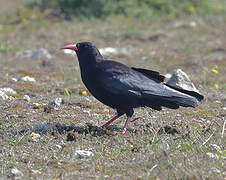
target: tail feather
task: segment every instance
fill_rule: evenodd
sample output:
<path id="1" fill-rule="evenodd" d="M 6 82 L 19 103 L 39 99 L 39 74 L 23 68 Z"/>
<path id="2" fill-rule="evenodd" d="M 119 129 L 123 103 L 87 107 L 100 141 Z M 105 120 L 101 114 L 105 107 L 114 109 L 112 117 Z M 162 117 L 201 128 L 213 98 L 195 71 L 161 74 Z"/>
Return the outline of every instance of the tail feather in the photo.
<path id="1" fill-rule="evenodd" d="M 176 109 L 180 107 L 178 106 L 189 107 L 196 107 L 200 104 L 204 97 L 198 93 L 197 92 L 185 90 L 173 87 L 167 85 L 169 88 L 174 89 L 166 96 L 158 96 L 149 94 L 145 94 L 144 96 L 143 103 L 144 105 L 152 108 L 158 110 L 160 110 L 162 106 L 165 107 L 172 109 Z"/>
<path id="2" fill-rule="evenodd" d="M 169 87 L 170 87 L 170 88 L 183 93 L 191 96 L 194 97 L 200 102 L 204 99 L 204 96 L 198 93 L 198 92 L 186 90 L 179 88 L 166 84 L 165 85 Z"/>

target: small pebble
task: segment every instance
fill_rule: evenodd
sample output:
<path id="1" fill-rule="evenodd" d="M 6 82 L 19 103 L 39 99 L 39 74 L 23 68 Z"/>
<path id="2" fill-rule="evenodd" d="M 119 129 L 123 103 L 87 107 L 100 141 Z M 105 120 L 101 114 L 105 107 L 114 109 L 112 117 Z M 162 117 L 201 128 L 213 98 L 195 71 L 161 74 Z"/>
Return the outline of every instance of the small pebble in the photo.
<path id="1" fill-rule="evenodd" d="M 12 168 L 14 169 L 11 169 L 11 173 L 15 176 L 23 176 L 23 173 L 16 168 Z"/>
<path id="2" fill-rule="evenodd" d="M 26 82 L 36 82 L 35 78 L 33 77 L 27 76 L 22 77 L 20 80 Z"/>
<path id="3" fill-rule="evenodd" d="M 28 95 L 24 95 L 23 98 L 25 101 L 30 102 L 30 98 L 31 99 Z"/>
<path id="4" fill-rule="evenodd" d="M 73 157 L 80 158 L 88 158 L 93 156 L 93 153 L 90 151 L 80 150 L 76 150 L 73 155 Z"/>
<path id="5" fill-rule="evenodd" d="M 212 159 L 216 159 L 218 157 L 216 155 L 210 152 L 208 152 L 205 154 L 206 158 Z"/>

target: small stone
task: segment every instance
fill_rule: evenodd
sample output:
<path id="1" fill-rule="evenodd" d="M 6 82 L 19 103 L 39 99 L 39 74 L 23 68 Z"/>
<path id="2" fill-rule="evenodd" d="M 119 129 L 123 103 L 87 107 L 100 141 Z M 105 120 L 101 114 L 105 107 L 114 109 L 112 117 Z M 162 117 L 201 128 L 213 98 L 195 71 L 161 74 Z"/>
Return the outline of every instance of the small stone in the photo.
<path id="1" fill-rule="evenodd" d="M 11 173 L 15 176 L 23 176 L 23 173 L 16 168 L 12 168 L 14 169 L 11 169 Z"/>
<path id="2" fill-rule="evenodd" d="M 55 147 L 60 150 L 62 149 L 62 146 L 57 144 L 56 143 Z"/>
<path id="3" fill-rule="evenodd" d="M 218 145 L 214 144 L 210 144 L 209 147 L 213 152 L 221 152 L 221 149 Z"/>
<path id="4" fill-rule="evenodd" d="M 35 78 L 34 77 L 26 76 L 24 77 L 23 77 L 19 80 L 26 82 L 36 82 Z"/>
<path id="5" fill-rule="evenodd" d="M 31 169 L 32 173 L 36 174 L 40 174 L 42 173 L 38 170 L 32 170 Z"/>
<path id="6" fill-rule="evenodd" d="M 17 53 L 17 57 L 21 58 L 22 59 L 31 59 L 36 60 L 41 58 L 45 58 L 50 59 L 52 58 L 52 56 L 47 50 L 43 48 L 38 48 L 40 49 L 32 50 L 24 50 L 20 52 Z"/>
<path id="7" fill-rule="evenodd" d="M 41 135 L 33 132 L 31 135 L 32 136 L 32 140 L 35 142 L 38 142 L 41 136 L 39 136 Z"/>
<path id="8" fill-rule="evenodd" d="M 211 159 L 216 159 L 218 157 L 216 155 L 210 152 L 208 152 L 205 154 L 206 158 Z"/>
<path id="9" fill-rule="evenodd" d="M 4 94 L 6 93 L 0 90 L 0 97 L 4 100 L 5 100 L 9 99 L 8 95 Z"/>
<path id="10" fill-rule="evenodd" d="M 76 55 L 76 52 L 73 50 L 67 49 L 63 49 L 64 54 L 75 55 Z"/>
<path id="11" fill-rule="evenodd" d="M 17 82 L 18 80 L 15 78 L 11 78 L 12 83 L 13 82 Z"/>
<path id="12" fill-rule="evenodd" d="M 55 100 L 50 103 L 50 105 L 55 106 L 53 107 L 58 107 L 63 103 L 63 99 L 61 98 L 56 98 Z"/>
<path id="13" fill-rule="evenodd" d="M 194 21 L 192 21 L 189 23 L 190 27 L 195 28 L 197 25 L 198 24 Z"/>
<path id="14" fill-rule="evenodd" d="M 13 94 L 11 95 L 17 94 L 17 92 L 11 88 L 0 88 L 0 91 L 4 92 L 6 94 Z"/>
<path id="15" fill-rule="evenodd" d="M 31 99 L 28 95 L 24 95 L 23 98 L 25 101 L 30 102 L 30 98 Z"/>
<path id="16" fill-rule="evenodd" d="M 73 157 L 82 159 L 83 158 L 89 158 L 93 156 L 93 153 L 90 151 L 80 150 L 76 150 L 74 154 L 73 153 Z"/>
<path id="17" fill-rule="evenodd" d="M 172 76 L 172 75 L 168 73 L 164 75 L 166 79 L 170 79 Z"/>

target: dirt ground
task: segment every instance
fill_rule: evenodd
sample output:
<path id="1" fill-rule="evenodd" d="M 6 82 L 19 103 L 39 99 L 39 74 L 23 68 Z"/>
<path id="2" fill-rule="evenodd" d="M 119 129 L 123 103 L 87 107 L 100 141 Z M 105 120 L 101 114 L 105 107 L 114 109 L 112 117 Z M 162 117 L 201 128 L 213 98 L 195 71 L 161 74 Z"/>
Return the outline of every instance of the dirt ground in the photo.
<path id="1" fill-rule="evenodd" d="M 226 17 L 221 15 L 201 17 L 195 15 L 184 19 L 170 20 L 166 18 L 161 18 L 157 20 L 136 20 L 128 18 L 122 18 L 110 19 L 104 22 L 98 20 L 88 21 L 28 22 L 11 25 L 2 25 L 0 32 L 0 88 L 9 87 L 16 91 L 16 94 L 9 94 L 10 100 L 3 100 L 0 96 L 0 179 L 14 178 L 25 179 L 147 179 L 226 179 L 225 163 L 226 153 L 225 125 L 226 93 Z M 95 100 L 89 93 L 81 82 L 79 67 L 76 56 L 65 54 L 59 49 L 62 45 L 82 41 L 91 41 L 99 48 L 111 47 L 125 50 L 125 53 L 114 54 L 107 57 L 132 66 L 150 69 L 158 71 L 162 74 L 172 73 L 175 69 L 180 68 L 187 73 L 194 84 L 205 97 L 203 102 L 198 108 L 181 108 L 177 110 L 164 109 L 160 111 L 155 111 L 148 108 L 139 108 L 135 110 L 134 118 L 140 117 L 130 123 L 128 132 L 124 135 L 119 134 L 125 119 L 124 115 L 105 131 L 99 127 L 114 115 L 115 111 Z M 45 47 L 53 57 L 50 59 L 43 57 L 35 60 L 30 58 L 25 59 L 21 57 L 23 50 L 32 50 Z M 85 150 L 93 152 L 93 156 L 88 158 L 78 158 L 73 155 L 76 150 Z M 18 79 L 25 76 L 35 77 L 36 82 L 13 81 L 12 77 Z M 56 108 L 48 104 L 57 98 L 63 98 L 63 103 Z M 24 100 L 24 95 L 30 96 L 30 101 Z M 20 172 L 15 174 L 15 168 Z M 44 132 L 39 129 L 47 128 Z"/>

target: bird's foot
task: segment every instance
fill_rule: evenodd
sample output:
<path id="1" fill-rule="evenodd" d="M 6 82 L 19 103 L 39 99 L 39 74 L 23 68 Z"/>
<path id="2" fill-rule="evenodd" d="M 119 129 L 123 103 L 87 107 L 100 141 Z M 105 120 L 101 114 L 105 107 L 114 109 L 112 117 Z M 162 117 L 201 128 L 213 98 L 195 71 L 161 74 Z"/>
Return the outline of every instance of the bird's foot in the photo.
<path id="1" fill-rule="evenodd" d="M 127 130 L 126 128 L 123 128 L 121 132 L 121 134 L 125 134 Z"/>

